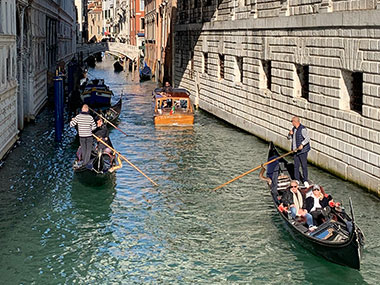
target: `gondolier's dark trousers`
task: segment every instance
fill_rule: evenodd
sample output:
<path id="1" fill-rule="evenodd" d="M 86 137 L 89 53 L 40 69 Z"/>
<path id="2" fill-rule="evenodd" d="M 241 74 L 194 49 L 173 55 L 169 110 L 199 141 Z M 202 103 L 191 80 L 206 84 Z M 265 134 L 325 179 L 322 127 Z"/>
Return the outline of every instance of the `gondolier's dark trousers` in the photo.
<path id="1" fill-rule="evenodd" d="M 308 181 L 308 171 L 307 160 L 308 152 L 307 152 L 300 154 L 296 154 L 294 157 L 294 173 L 295 179 L 301 182 L 300 176 L 300 167 L 302 167 L 303 182 Z"/>
<path id="2" fill-rule="evenodd" d="M 80 137 L 80 144 L 81 148 L 83 165 L 87 165 L 88 164 L 90 160 L 93 143 L 93 138 L 92 136 L 90 137 Z"/>

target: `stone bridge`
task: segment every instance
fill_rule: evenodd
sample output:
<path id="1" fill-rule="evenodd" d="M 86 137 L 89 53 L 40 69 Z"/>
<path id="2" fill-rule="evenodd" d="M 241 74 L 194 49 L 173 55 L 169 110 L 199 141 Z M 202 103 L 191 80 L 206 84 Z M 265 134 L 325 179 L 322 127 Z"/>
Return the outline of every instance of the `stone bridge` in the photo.
<path id="1" fill-rule="evenodd" d="M 136 46 L 115 42 L 100 42 L 102 43 L 82 44 L 77 46 L 77 52 L 79 56 L 82 60 L 86 60 L 90 56 L 100 52 L 107 52 L 113 55 L 122 57 L 126 57 L 133 61 L 137 61 L 140 53 L 140 49 Z"/>

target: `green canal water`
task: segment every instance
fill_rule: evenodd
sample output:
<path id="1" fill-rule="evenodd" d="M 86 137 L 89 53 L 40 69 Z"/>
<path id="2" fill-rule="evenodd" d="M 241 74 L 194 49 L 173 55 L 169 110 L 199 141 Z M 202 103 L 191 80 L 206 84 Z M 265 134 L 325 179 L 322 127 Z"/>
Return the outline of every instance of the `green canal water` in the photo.
<path id="1" fill-rule="evenodd" d="M 0 284 L 233 284 L 237 283 L 260 284 L 379 284 L 380 243 L 380 204 L 378 199 L 358 188 L 314 167 L 310 167 L 311 178 L 324 186 L 335 198 L 347 205 L 349 195 L 353 199 L 358 223 L 367 237 L 361 272 L 330 263 L 310 253 L 292 239 L 280 222 L 265 184 L 254 173 L 216 192 L 208 190 L 261 163 L 266 159 L 267 144 L 253 136 L 241 131 L 202 111 L 197 111 L 193 129 L 158 129 L 153 126 L 151 91 L 156 85 L 150 82 L 141 84 L 128 78 L 126 73 L 114 74 L 111 61 L 105 61 L 90 70 L 90 76 L 103 77 L 117 95 L 124 91 L 124 102 L 119 127 L 129 133 L 128 138 L 115 130 L 110 131 L 114 146 L 160 185 L 156 187 L 126 164 L 106 185 L 98 187 L 83 185 L 74 175 L 71 167 L 76 151 L 74 132 L 66 128 L 63 143 L 58 145 L 54 143 L 53 112 L 47 109 L 22 132 L 21 143 L 8 157 L 0 172 Z"/>

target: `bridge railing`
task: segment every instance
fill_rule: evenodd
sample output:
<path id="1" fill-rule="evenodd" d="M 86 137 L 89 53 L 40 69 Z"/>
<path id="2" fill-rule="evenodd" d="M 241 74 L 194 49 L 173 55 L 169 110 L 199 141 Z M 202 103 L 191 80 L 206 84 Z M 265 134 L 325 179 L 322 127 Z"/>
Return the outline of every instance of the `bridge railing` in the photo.
<path id="1" fill-rule="evenodd" d="M 137 60 L 139 55 L 140 51 L 139 47 L 123 43 L 115 42 L 103 42 L 99 43 L 93 43 L 77 44 L 77 52 L 81 55 L 83 60 L 87 59 L 91 55 L 96 53 L 108 51 L 114 54 L 126 56 L 133 60 Z"/>

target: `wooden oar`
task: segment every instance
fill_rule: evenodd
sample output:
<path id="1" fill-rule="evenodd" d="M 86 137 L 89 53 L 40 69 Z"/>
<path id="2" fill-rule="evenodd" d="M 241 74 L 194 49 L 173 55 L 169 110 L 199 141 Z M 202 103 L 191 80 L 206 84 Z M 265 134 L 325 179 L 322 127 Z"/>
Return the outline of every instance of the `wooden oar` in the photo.
<path id="1" fill-rule="evenodd" d="M 144 173 L 136 166 L 132 163 L 124 156 L 119 152 L 117 151 L 108 144 L 106 143 L 100 138 L 93 134 L 93 138 L 94 137 L 100 142 L 109 148 L 116 153 L 128 163 L 140 173 L 150 181 L 153 185 L 158 186 L 158 184 L 156 183 Z"/>
<path id="2" fill-rule="evenodd" d="M 240 175 L 225 183 L 213 189 L 213 191 L 215 191 L 237 180 L 261 168 L 262 167 L 272 163 L 293 153 L 295 152 L 293 151 L 291 151 L 278 157 L 267 162 L 252 169 Z"/>
<path id="3" fill-rule="evenodd" d="M 114 127 L 116 129 L 123 133 L 124 135 L 128 136 L 128 134 L 126 133 L 111 122 L 105 118 L 100 114 L 91 108 L 89 107 L 90 110 L 94 112 L 94 113 L 100 117 L 107 123 Z M 112 110 L 115 112 L 117 111 Z"/>

